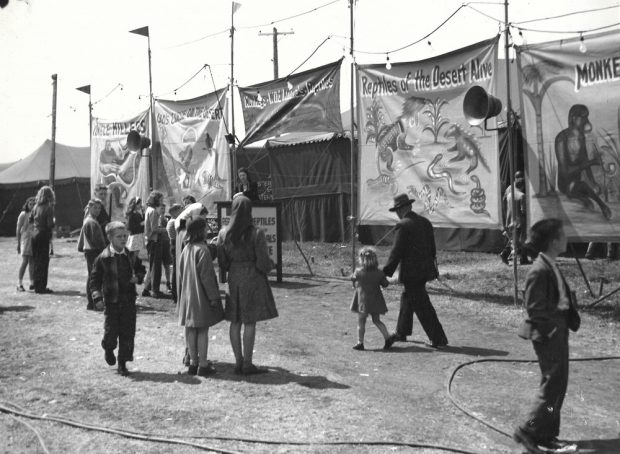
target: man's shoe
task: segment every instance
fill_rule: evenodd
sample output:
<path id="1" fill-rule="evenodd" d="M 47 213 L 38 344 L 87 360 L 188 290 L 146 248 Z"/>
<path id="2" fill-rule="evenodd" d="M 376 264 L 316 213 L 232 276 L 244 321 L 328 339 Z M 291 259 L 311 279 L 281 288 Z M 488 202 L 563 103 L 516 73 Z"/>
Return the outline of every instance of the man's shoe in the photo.
<path id="1" fill-rule="evenodd" d="M 538 448 L 546 452 L 557 454 L 569 454 L 578 453 L 579 449 L 577 444 L 572 443 L 554 438 L 544 443 L 539 443 Z"/>
<path id="2" fill-rule="evenodd" d="M 529 454 L 545 454 L 545 452 L 538 448 L 538 444 L 531 435 L 526 432 L 520 428 L 517 428 L 514 433 L 513 436 L 514 441 L 524 446 Z"/>
<path id="3" fill-rule="evenodd" d="M 254 375 L 258 374 L 267 373 L 268 369 L 264 368 L 260 368 L 256 366 L 253 364 L 244 364 L 242 367 L 242 374 L 245 375 Z"/>
<path id="4" fill-rule="evenodd" d="M 504 254 L 500 254 L 500 256 L 501 260 L 504 264 L 509 265 L 508 256 Z"/>
<path id="5" fill-rule="evenodd" d="M 437 349 L 441 349 L 447 346 L 449 344 L 446 342 L 431 342 L 424 344 L 431 348 Z"/>
<path id="6" fill-rule="evenodd" d="M 34 289 L 34 285 L 32 284 L 29 285 L 29 290 L 33 291 Z"/>
<path id="7" fill-rule="evenodd" d="M 44 288 L 46 289 L 36 290 L 35 289 L 35 293 L 40 294 L 50 294 L 54 291 L 48 288 Z"/>
<path id="8" fill-rule="evenodd" d="M 194 365 L 189 365 L 188 368 L 188 372 L 187 370 L 188 375 L 190 375 L 194 376 L 197 374 L 198 370 L 198 366 Z"/>
<path id="9" fill-rule="evenodd" d="M 141 294 L 141 296 L 146 297 L 147 297 L 151 296 L 151 292 L 149 290 L 145 289 L 144 288 Z"/>
<path id="10" fill-rule="evenodd" d="M 118 373 L 122 376 L 128 376 L 129 374 L 129 373 L 128 369 L 127 369 L 124 361 L 119 361 L 118 366 Z"/>
<path id="11" fill-rule="evenodd" d="M 389 337 L 391 338 L 393 342 L 406 342 L 407 338 L 407 336 L 396 333 L 394 333 Z"/>
<path id="12" fill-rule="evenodd" d="M 108 365 L 112 366 L 116 364 L 116 358 L 112 349 L 106 349 L 105 352 L 105 360 Z"/>
<path id="13" fill-rule="evenodd" d="M 364 344 L 362 343 L 357 343 L 356 345 L 352 347 L 354 350 L 363 351 L 365 350 Z"/>

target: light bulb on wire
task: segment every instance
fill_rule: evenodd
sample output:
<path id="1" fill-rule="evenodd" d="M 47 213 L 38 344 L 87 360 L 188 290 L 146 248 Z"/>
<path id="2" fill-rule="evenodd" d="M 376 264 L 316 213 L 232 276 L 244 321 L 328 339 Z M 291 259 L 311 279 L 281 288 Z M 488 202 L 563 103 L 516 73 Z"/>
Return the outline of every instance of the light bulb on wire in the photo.
<path id="1" fill-rule="evenodd" d="M 579 51 L 582 53 L 586 53 L 587 51 L 587 47 L 586 47 L 584 39 L 583 34 L 580 34 L 580 40 Z"/>
<path id="2" fill-rule="evenodd" d="M 287 81 L 287 86 L 288 90 L 292 90 L 293 88 L 293 84 L 289 81 Z"/>
<path id="3" fill-rule="evenodd" d="M 386 63 L 385 67 L 387 70 L 391 70 L 392 66 L 392 65 L 389 58 L 389 54 L 386 54 Z"/>
<path id="4" fill-rule="evenodd" d="M 262 102 L 263 99 L 261 95 L 259 90 L 257 90 L 257 100 L 258 102 Z"/>

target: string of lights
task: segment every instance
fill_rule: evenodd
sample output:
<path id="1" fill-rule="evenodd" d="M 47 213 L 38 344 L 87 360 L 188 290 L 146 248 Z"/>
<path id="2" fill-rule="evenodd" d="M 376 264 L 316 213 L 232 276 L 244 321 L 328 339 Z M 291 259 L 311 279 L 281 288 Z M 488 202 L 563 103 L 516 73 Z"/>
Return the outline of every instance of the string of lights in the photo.
<path id="1" fill-rule="evenodd" d="M 195 78 L 204 70 L 208 67 L 209 67 L 209 64 L 205 64 L 200 67 L 200 69 L 196 72 L 188 79 L 179 86 L 174 89 L 169 91 L 165 93 L 159 94 L 157 97 L 165 96 L 172 93 L 176 96 L 178 90 L 179 90 L 185 86 Z"/>
<path id="2" fill-rule="evenodd" d="M 617 4 L 605 7 L 583 10 L 577 11 L 569 13 L 553 16 L 543 17 L 545 18 L 532 19 L 524 21 L 517 22 L 513 22 L 514 25 L 520 25 L 533 22 L 538 22 L 555 19 L 567 17 L 574 15 L 587 13 L 600 11 L 617 8 L 620 6 L 618 3 Z"/>
<path id="3" fill-rule="evenodd" d="M 107 98 L 120 87 L 121 91 L 123 90 L 123 85 L 122 83 L 118 83 L 115 87 L 108 92 L 108 93 L 98 100 L 92 103 L 93 106 L 99 103 Z"/>

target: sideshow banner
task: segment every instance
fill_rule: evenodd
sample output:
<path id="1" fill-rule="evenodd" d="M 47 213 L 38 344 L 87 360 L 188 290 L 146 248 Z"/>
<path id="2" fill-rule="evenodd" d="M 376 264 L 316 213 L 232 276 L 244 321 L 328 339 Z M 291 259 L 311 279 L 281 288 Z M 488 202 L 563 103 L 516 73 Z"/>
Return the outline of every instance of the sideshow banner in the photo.
<path id="1" fill-rule="evenodd" d="M 125 209 L 127 204 L 132 197 L 140 197 L 145 202 L 148 195 L 148 159 L 141 159 L 141 150 L 129 150 L 127 146 L 127 135 L 131 130 L 135 130 L 142 135 L 148 135 L 148 110 L 130 119 L 117 121 L 92 118 L 93 124 L 91 147 L 91 194 L 96 184 L 104 183 L 108 186 L 108 200 L 104 201 L 105 206 L 112 220 L 125 221 Z"/>
<path id="2" fill-rule="evenodd" d="M 437 227 L 499 228 L 501 221 L 499 190 L 499 160 L 497 134 L 478 126 L 470 127 L 464 118 L 462 105 L 464 96 L 468 89 L 477 85 L 494 94 L 497 62 L 497 37 L 435 58 L 418 62 L 393 63 L 389 71 L 383 64 L 359 66 L 357 76 L 360 134 L 359 211 L 361 224 L 393 224 L 398 220 L 396 215 L 388 210 L 396 194 L 405 193 L 414 200 L 413 210 L 427 217 Z"/>
<path id="3" fill-rule="evenodd" d="M 341 60 L 334 63 L 276 80 L 239 89 L 246 133 L 242 145 L 291 132 L 342 132 L 342 125 L 340 109 L 340 74 Z"/>
<path id="4" fill-rule="evenodd" d="M 527 181 L 528 221 L 530 225 L 544 218 L 555 217 L 563 220 L 568 238 L 574 240 L 617 240 L 620 236 L 620 225 L 617 221 L 620 213 L 620 33 L 616 31 L 586 37 L 520 47 L 517 55 L 521 92 L 522 116 L 525 120 L 524 133 L 527 144 Z"/>
<path id="5" fill-rule="evenodd" d="M 156 100 L 154 106 L 158 135 L 161 145 L 163 163 L 171 193 L 170 198 L 179 204 L 185 195 L 192 195 L 207 208 L 213 216 L 216 212 L 215 201 L 230 200 L 230 153 L 225 136 L 227 132 L 225 120 L 227 115 L 227 89 L 223 89 L 194 99 L 179 101 Z"/>

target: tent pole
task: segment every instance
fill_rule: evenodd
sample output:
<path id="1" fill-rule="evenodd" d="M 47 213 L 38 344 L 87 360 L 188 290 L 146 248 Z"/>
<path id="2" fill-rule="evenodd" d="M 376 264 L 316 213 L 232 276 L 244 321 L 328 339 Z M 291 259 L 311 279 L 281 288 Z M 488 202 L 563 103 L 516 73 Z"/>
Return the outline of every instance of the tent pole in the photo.
<path id="1" fill-rule="evenodd" d="M 511 197 L 512 221 L 513 270 L 513 278 L 514 286 L 513 301 L 516 306 L 518 303 L 518 289 L 517 252 L 517 230 L 516 226 L 517 206 L 515 195 L 515 187 L 516 155 L 513 144 L 513 129 L 514 117 L 512 109 L 511 96 L 510 71 L 510 63 L 509 52 L 510 48 L 509 37 L 509 17 L 508 0 L 504 0 L 504 5 L 505 9 L 504 36 L 506 81 L 507 87 L 507 139 L 509 159 Z"/>
<path id="2" fill-rule="evenodd" d="M 53 81 L 53 91 L 52 114 L 52 125 L 51 144 L 50 165 L 49 182 L 49 186 L 53 189 L 55 181 L 55 157 L 56 135 L 56 121 L 57 109 L 56 110 L 57 103 L 57 74 L 53 74 L 51 77 Z"/>
<path id="3" fill-rule="evenodd" d="M 231 197 L 234 193 L 237 171 L 236 148 L 235 112 L 234 111 L 234 34 L 235 30 L 234 25 L 235 4 L 234 0 L 231 4 L 231 20 L 230 37 L 231 41 L 230 56 L 230 65 L 231 69 L 230 78 L 230 101 L 231 123 L 232 139 L 230 145 L 231 178 L 230 185 Z"/>
<path id="4" fill-rule="evenodd" d="M 354 8 L 355 0 L 349 0 L 350 16 L 350 54 L 351 58 L 350 79 L 350 109 L 351 117 L 350 158 L 351 183 L 350 194 L 350 214 L 349 219 L 351 227 L 351 267 L 354 271 L 356 264 L 356 239 L 355 196 L 355 132 L 354 121 L 355 117 L 354 104 L 355 82 L 354 38 Z"/>

